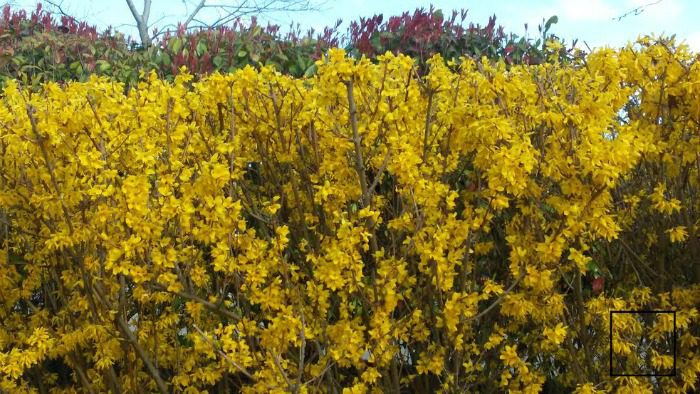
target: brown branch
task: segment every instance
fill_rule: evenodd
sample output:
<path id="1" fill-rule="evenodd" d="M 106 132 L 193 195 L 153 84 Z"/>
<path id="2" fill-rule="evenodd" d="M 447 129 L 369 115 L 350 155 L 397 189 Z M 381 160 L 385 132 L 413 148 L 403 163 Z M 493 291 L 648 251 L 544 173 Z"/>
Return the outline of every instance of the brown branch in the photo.
<path id="1" fill-rule="evenodd" d="M 160 376 L 158 369 L 150 358 L 148 354 L 139 343 L 138 339 L 130 329 L 127 323 L 123 317 L 117 313 L 116 316 L 116 321 L 119 328 L 123 335 L 134 349 L 139 357 L 145 365 L 156 384 L 160 393 L 169 393 L 167 385 Z M 106 298 L 98 283 L 92 289 L 94 293 L 104 306 L 105 306 L 111 310 L 115 309 Z"/>
<path id="2" fill-rule="evenodd" d="M 357 110 L 355 102 L 354 93 L 353 80 L 352 78 L 346 83 L 351 127 L 353 135 L 352 140 L 354 144 L 356 158 L 355 163 L 356 171 L 359 176 L 362 193 L 362 199 L 363 207 L 369 206 L 369 196 L 367 182 L 366 178 L 364 161 L 362 149 L 362 139 L 359 133 L 357 117 Z"/>
<path id="3" fill-rule="evenodd" d="M 301 311 L 301 329 L 300 333 L 301 345 L 299 351 L 299 362 L 297 376 L 297 381 L 295 387 L 295 393 L 301 388 L 305 362 L 306 343 L 305 326 L 305 319 L 304 314 L 302 309 Z"/>
<path id="4" fill-rule="evenodd" d="M 143 361 L 157 385 L 160 392 L 165 394 L 169 392 L 166 384 L 160 376 L 159 372 L 143 348 L 142 348 L 134 334 L 132 333 L 127 324 L 121 316 L 117 316 L 117 322 L 121 330 L 142 361 Z"/>
<path id="5" fill-rule="evenodd" d="M 226 361 L 232 365 L 247 377 L 252 380 L 256 380 L 254 376 L 244 367 L 229 358 L 224 352 L 217 348 L 214 342 L 209 339 L 206 335 L 195 323 L 191 325 L 197 330 L 201 337 L 217 351 L 222 357 Z"/>
<path id="6" fill-rule="evenodd" d="M 26 107 L 26 111 L 30 121 L 31 127 L 36 139 L 36 142 L 40 148 L 46 166 L 49 173 L 54 190 L 57 194 L 57 198 L 61 204 L 62 209 L 66 222 L 68 226 L 70 235 L 74 233 L 72 222 L 66 205 L 65 204 L 55 173 L 53 165 L 49 158 L 48 152 L 44 143 L 45 139 L 39 132 L 36 120 L 33 115 L 36 111 L 34 107 L 27 103 Z"/>
<path id="7" fill-rule="evenodd" d="M 431 114 L 434 100 L 434 95 L 435 93 L 432 89 L 429 93 L 426 114 L 425 122 L 425 126 L 423 142 L 423 149 L 422 160 L 424 164 L 427 158 L 428 148 L 428 142 L 430 130 L 432 126 L 431 122 L 432 120 Z"/>
<path id="8" fill-rule="evenodd" d="M 162 291 L 168 292 L 189 300 L 194 301 L 201 304 L 208 309 L 222 316 L 230 318 L 237 321 L 241 320 L 241 316 L 235 312 L 220 308 L 219 306 L 195 295 L 188 293 L 180 291 L 172 291 L 167 289 L 167 287 L 157 283 L 152 283 L 151 286 L 156 289 Z"/>
<path id="9" fill-rule="evenodd" d="M 385 157 L 382 163 L 375 176 L 375 178 L 373 182 L 369 187 L 368 192 L 370 195 L 370 199 L 373 194 L 375 189 L 379 182 L 382 174 L 386 170 L 391 151 L 391 148 L 389 148 Z"/>
<path id="10" fill-rule="evenodd" d="M 503 301 L 504 297 L 512 291 L 525 276 L 525 271 L 523 270 L 520 275 L 495 301 L 484 310 L 478 314 L 466 320 L 469 321 L 475 320 L 481 318 Z"/>
<path id="11" fill-rule="evenodd" d="M 282 367 L 280 362 L 279 355 L 275 354 L 273 354 L 273 360 L 275 365 L 281 374 L 291 392 L 296 392 L 295 387 L 291 382 L 289 378 Z"/>

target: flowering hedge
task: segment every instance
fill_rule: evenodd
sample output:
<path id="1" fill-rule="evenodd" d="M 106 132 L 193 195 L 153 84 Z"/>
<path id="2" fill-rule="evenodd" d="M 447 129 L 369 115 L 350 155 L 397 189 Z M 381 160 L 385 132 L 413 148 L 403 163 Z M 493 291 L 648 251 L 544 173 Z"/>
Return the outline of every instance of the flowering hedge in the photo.
<path id="1" fill-rule="evenodd" d="M 599 50 L 570 64 L 516 66 L 465 59 L 455 72 L 439 56 L 430 60 L 431 72 L 421 77 L 411 58 L 386 53 L 374 64 L 331 49 L 313 78 L 299 79 L 249 67 L 226 75 L 215 73 L 195 83 L 184 71 L 171 84 L 151 74 L 125 95 L 123 84 L 92 76 L 87 83 L 46 84 L 38 93 L 9 82 L 0 104 L 0 242 L 0 390 L 11 392 L 202 392 L 365 392 L 369 391 L 538 392 L 542 390 L 644 392 L 685 392 L 694 388 L 700 375 L 698 304 L 700 300 L 699 236 L 700 68 L 695 55 L 667 40 L 646 39 L 623 50 Z M 667 318 L 659 317 L 648 338 L 660 350 L 676 339 L 676 376 L 655 379 L 609 377 L 610 309 L 676 309 L 676 337 Z M 672 361 L 660 351 L 638 352 L 639 320 L 615 317 L 613 344 L 615 368 L 633 372 L 646 364 L 667 372 Z"/>

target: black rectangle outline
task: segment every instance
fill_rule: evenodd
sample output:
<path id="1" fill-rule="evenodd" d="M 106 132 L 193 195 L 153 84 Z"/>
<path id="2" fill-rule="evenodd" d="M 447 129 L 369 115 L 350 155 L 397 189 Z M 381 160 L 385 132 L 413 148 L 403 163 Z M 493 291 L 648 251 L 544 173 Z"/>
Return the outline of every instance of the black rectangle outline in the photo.
<path id="1" fill-rule="evenodd" d="M 676 323 L 676 310 L 610 310 L 610 315 L 609 342 L 610 368 L 609 372 L 611 377 L 676 377 L 676 356 L 677 352 L 676 345 L 677 330 Z M 671 374 L 613 374 L 613 357 L 612 334 L 612 319 L 613 313 L 625 313 L 629 314 L 652 313 L 673 313 L 673 335 L 672 339 L 673 347 L 673 368 Z"/>

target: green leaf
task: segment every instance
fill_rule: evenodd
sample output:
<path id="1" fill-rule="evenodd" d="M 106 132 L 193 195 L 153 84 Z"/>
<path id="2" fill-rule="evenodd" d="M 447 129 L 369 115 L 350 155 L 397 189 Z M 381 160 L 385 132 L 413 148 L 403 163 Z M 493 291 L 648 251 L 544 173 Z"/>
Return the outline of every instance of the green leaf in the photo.
<path id="1" fill-rule="evenodd" d="M 597 264 L 593 261 L 589 261 L 587 265 L 587 271 L 592 273 L 594 276 L 595 277 L 600 276 L 600 270 Z"/>
<path id="2" fill-rule="evenodd" d="M 289 68 L 289 73 L 294 76 L 298 76 L 300 74 L 300 70 L 298 66 L 296 64 L 292 64 Z"/>
<path id="3" fill-rule="evenodd" d="M 307 68 L 304 74 L 304 77 L 310 77 L 316 74 L 317 70 L 317 67 L 315 63 L 313 64 Z"/>
<path id="4" fill-rule="evenodd" d="M 174 53 L 178 53 L 182 48 L 183 43 L 182 42 L 179 38 L 176 38 L 171 41 L 172 45 L 172 49 Z"/>
<path id="5" fill-rule="evenodd" d="M 163 65 L 168 66 L 171 64 L 171 60 L 170 56 L 166 52 L 162 52 L 159 56 L 157 56 L 155 60 L 157 69 L 159 63 Z"/>
<path id="6" fill-rule="evenodd" d="M 375 50 L 380 53 L 382 52 L 382 48 L 380 36 L 378 34 L 374 34 L 370 39 L 370 42 Z"/>
<path id="7" fill-rule="evenodd" d="M 78 61 L 74 61 L 76 62 L 71 63 L 70 68 L 72 70 L 77 74 L 83 73 L 82 72 L 82 64 Z"/>
<path id="8" fill-rule="evenodd" d="M 212 61 L 214 65 L 217 69 L 221 69 L 225 62 L 225 58 L 223 56 L 219 55 L 218 55 L 214 57 Z"/>
<path id="9" fill-rule="evenodd" d="M 554 24 L 558 23 L 558 17 L 555 15 L 554 15 L 550 17 L 545 24 L 544 30 L 547 32 L 553 23 Z"/>
<path id="10" fill-rule="evenodd" d="M 200 40 L 197 44 L 196 48 L 196 52 L 198 56 L 202 56 L 207 50 L 207 46 L 205 40 Z"/>
<path id="11" fill-rule="evenodd" d="M 104 72 L 109 71 L 110 67 L 111 69 L 111 65 L 108 61 L 104 60 L 99 60 L 95 63 L 97 63 L 97 68 L 99 72 Z"/>
<path id="12" fill-rule="evenodd" d="M 237 57 L 242 58 L 246 56 L 247 55 L 247 51 L 243 50 L 240 50 L 239 52 L 238 50 Z"/>

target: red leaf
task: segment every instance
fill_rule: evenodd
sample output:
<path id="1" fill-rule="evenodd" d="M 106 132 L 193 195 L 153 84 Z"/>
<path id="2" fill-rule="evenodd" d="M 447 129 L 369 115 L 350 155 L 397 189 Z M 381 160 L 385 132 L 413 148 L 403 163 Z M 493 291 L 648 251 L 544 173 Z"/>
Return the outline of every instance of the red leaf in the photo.
<path id="1" fill-rule="evenodd" d="M 592 286 L 593 294 L 596 295 L 600 294 L 603 291 L 605 283 L 605 276 L 601 276 L 596 278 L 592 281 Z"/>

